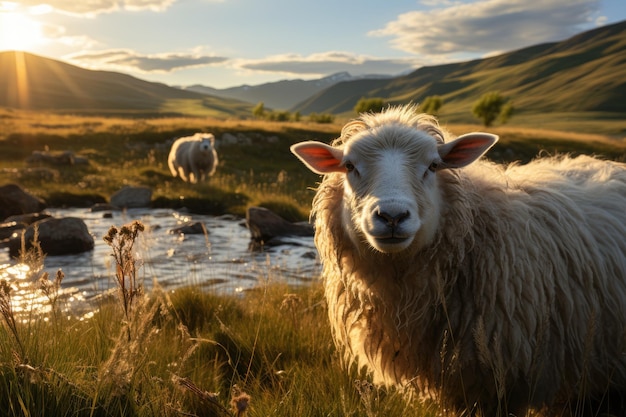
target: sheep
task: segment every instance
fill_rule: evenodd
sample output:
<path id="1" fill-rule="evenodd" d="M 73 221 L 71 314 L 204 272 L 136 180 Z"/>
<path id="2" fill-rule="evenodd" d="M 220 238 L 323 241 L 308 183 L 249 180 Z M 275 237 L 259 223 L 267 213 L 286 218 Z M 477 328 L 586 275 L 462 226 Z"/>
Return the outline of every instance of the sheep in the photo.
<path id="1" fill-rule="evenodd" d="M 214 147 L 215 141 L 214 135 L 207 133 L 197 133 L 192 136 L 179 138 L 172 145 L 168 158 L 168 165 L 173 176 L 175 177 L 179 176 L 184 181 L 192 183 L 196 183 L 203 180 L 208 176 L 212 176 L 215 172 L 218 164 L 218 158 L 217 153 Z"/>
<path id="2" fill-rule="evenodd" d="M 364 114 L 344 126 L 340 136 L 331 145 L 310 141 L 295 144 L 290 149 L 311 171 L 324 176 L 315 194 L 311 216 L 315 223 L 315 242 L 323 265 L 322 278 L 334 342 L 347 362 L 368 370 L 377 385 L 402 387 L 437 400 L 442 409 L 472 415 L 522 415 L 533 410 L 556 416 L 566 411 L 574 415 L 607 406 L 608 400 L 620 400 L 626 391 L 626 165 L 592 157 L 560 155 L 540 158 L 526 164 L 500 165 L 481 158 L 499 138 L 489 133 L 468 133 L 455 139 L 431 116 L 418 113 L 411 105 L 389 108 L 378 114 Z"/>

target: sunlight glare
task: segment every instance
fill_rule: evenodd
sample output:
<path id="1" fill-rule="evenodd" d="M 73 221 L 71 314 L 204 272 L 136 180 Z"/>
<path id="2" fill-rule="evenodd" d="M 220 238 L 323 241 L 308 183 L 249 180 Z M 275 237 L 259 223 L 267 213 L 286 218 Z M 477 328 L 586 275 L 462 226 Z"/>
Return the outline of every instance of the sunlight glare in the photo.
<path id="1" fill-rule="evenodd" d="M 0 50 L 27 50 L 43 43 L 45 39 L 43 32 L 41 23 L 33 20 L 21 13 L 10 12 L 8 13 L 0 13 Z"/>

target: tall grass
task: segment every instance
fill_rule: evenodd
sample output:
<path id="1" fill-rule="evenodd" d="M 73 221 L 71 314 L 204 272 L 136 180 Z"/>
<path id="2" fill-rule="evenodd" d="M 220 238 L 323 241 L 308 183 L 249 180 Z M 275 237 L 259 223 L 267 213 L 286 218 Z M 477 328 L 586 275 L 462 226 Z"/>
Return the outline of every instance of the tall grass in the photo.
<path id="1" fill-rule="evenodd" d="M 0 330 L 0 416 L 325 416 L 334 415 L 357 416 L 426 416 L 435 412 L 404 398 L 402 393 L 374 388 L 364 375 L 344 369 L 333 346 L 320 284 L 294 288 L 274 282 L 271 274 L 264 285 L 247 293 L 217 296 L 194 285 L 166 292 L 155 282 L 149 294 L 129 285 L 129 275 L 136 266 L 131 249 L 142 228 L 133 222 L 106 235 L 117 266 L 118 295 L 99 298 L 89 314 L 82 316 L 65 313 L 58 292 L 63 276 L 59 271 L 53 282 L 46 271 L 32 278 L 30 291 L 44 296 L 50 308 L 45 310 L 32 304 L 20 312 L 13 310 L 15 284 L 3 281 L 0 286 L 0 311 L 3 315 Z"/>

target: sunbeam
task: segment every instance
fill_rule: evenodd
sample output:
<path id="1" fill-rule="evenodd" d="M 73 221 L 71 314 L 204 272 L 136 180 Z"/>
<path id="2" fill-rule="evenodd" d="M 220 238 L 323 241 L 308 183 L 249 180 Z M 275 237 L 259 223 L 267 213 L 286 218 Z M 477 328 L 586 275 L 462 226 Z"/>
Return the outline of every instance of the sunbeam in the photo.
<path id="1" fill-rule="evenodd" d="M 44 36 L 41 23 L 35 21 L 20 13 L 11 12 L 9 13 L 0 13 L 0 50 L 28 50 L 44 42 Z"/>

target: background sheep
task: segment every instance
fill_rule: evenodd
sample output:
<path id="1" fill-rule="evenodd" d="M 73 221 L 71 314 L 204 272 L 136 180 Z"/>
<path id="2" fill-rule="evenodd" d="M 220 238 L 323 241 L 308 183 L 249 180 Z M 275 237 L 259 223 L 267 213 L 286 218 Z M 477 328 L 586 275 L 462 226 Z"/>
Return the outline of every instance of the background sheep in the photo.
<path id="1" fill-rule="evenodd" d="M 168 159 L 168 164 L 171 172 L 174 177 L 179 176 L 184 181 L 194 183 L 201 181 L 215 173 L 218 163 L 217 153 L 214 148 L 215 137 L 211 134 L 205 133 L 197 133 L 192 136 L 179 138 L 175 141 L 171 148 Z"/>
<path id="2" fill-rule="evenodd" d="M 415 387 L 422 393 L 436 396 L 445 408 L 490 416 L 513 414 L 522 416 L 528 408 L 542 409 L 548 414 L 571 413 L 575 415 L 621 397 L 626 388 L 626 165 L 585 156 L 544 158 L 525 165 L 501 166 L 478 158 L 496 142 L 497 136 L 473 132 L 451 141 L 433 117 L 416 114 L 411 106 L 366 115 L 346 125 L 332 147 L 318 142 L 302 142 L 291 149 L 314 173 L 326 174 L 313 201 L 317 245 L 322 259 L 325 291 L 334 339 L 348 360 L 371 370 L 376 383 Z"/>

